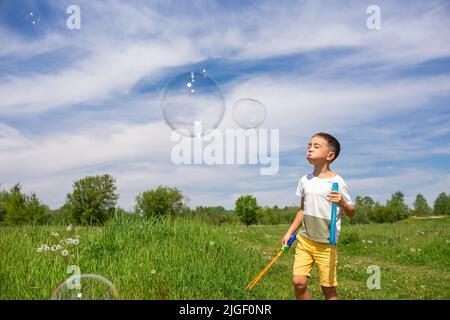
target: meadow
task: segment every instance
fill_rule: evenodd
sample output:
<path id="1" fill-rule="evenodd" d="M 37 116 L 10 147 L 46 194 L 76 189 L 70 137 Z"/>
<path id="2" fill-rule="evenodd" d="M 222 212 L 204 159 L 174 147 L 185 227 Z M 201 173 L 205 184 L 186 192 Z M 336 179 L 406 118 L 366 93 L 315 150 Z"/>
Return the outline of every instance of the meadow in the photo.
<path id="1" fill-rule="evenodd" d="M 121 299 L 294 299 L 291 277 L 294 250 L 288 250 L 252 290 L 245 290 L 246 286 L 270 261 L 280 249 L 280 240 L 289 225 L 254 225 L 250 226 L 229 224 L 213 225 L 199 219 L 168 218 L 156 220 L 146 220 L 120 216 L 110 221 L 103 227 L 74 227 L 68 231 L 65 226 L 9 227 L 0 227 L 0 299 L 49 299 L 54 289 L 71 275 L 67 270 L 69 265 L 77 265 L 83 273 L 102 275 L 114 283 Z M 450 217 L 435 220 L 408 219 L 391 224 L 343 225 L 339 245 L 338 291 L 339 299 L 450 299 Z M 370 265 L 379 266 L 381 274 L 381 289 L 369 289 L 366 283 L 371 274 L 367 272 Z M 308 286 L 313 299 L 323 299 L 315 270 Z M 43 243 L 48 245 L 47 251 L 42 248 Z"/>

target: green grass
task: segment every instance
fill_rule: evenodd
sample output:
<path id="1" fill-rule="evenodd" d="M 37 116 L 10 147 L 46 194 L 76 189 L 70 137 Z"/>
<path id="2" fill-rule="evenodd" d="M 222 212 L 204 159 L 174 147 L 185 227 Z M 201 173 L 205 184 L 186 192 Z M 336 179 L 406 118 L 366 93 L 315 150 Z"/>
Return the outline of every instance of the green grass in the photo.
<path id="1" fill-rule="evenodd" d="M 79 227 L 69 235 L 64 227 L 0 227 L 0 299 L 49 299 L 54 289 L 70 275 L 67 271 L 69 265 L 78 265 L 82 272 L 102 275 L 114 283 L 122 299 L 294 299 L 291 278 L 294 249 L 290 251 L 277 262 L 251 291 L 245 289 L 246 285 L 264 268 L 280 249 L 280 239 L 287 229 L 287 225 L 259 225 L 255 226 L 213 225 L 197 220 L 172 219 L 159 221 L 131 220 L 123 218 L 112 222 L 101 228 Z M 339 245 L 338 291 L 340 299 L 450 299 L 450 218 L 436 220 L 407 220 L 392 224 L 344 225 Z M 64 246 L 70 251 L 68 257 L 63 257 L 60 251 L 36 252 L 40 244 L 54 244 L 61 239 L 79 234 L 80 244 Z M 381 271 L 381 290 L 369 290 L 365 283 L 370 275 L 366 271 L 369 265 L 378 265 Z M 313 299 L 322 299 L 317 276 L 314 271 L 308 287 Z M 50 235 L 53 230 L 61 235 L 55 238 Z"/>

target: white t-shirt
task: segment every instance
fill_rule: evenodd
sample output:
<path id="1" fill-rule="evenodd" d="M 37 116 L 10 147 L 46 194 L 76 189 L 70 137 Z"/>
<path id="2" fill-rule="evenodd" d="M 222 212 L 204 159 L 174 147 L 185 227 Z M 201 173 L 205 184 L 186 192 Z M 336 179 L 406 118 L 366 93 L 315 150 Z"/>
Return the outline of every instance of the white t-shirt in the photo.
<path id="1" fill-rule="evenodd" d="M 333 183 L 338 183 L 339 189 L 345 201 L 350 204 L 354 204 L 353 203 L 349 194 L 347 185 L 342 177 L 337 175 L 331 178 L 320 178 L 316 177 L 311 173 L 300 178 L 297 187 L 296 195 L 300 197 L 300 199 L 304 198 L 304 216 L 299 234 L 313 241 L 324 243 L 329 243 L 331 214 L 331 203 L 327 198 L 332 189 Z M 336 243 L 338 242 L 341 224 L 341 211 L 339 206 L 337 206 L 336 217 Z"/>

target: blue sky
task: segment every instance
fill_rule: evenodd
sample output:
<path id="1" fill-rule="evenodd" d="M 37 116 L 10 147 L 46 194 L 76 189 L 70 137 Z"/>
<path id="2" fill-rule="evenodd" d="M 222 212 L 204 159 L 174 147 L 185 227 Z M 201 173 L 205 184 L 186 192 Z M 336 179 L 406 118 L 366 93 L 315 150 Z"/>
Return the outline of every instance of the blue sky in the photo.
<path id="1" fill-rule="evenodd" d="M 343 147 L 341 155 L 332 168 L 346 179 L 352 195 L 369 195 L 382 203 L 399 189 L 411 206 L 417 193 L 423 193 L 431 205 L 440 192 L 450 192 L 450 33 L 450 6 L 447 1 L 205 1 L 24 1 L 2 0 L 0 5 L 0 182 L 3 189 L 20 182 L 27 193 L 33 191 L 53 209 L 63 204 L 74 180 L 88 175 L 110 173 L 116 178 L 122 208 L 131 209 L 138 193 L 160 185 L 177 186 L 190 200 L 189 205 L 222 205 L 231 208 L 239 194 L 255 194 L 262 205 L 290 205 L 297 202 L 295 191 L 298 178 L 312 171 L 304 156 L 309 136 L 318 131 L 330 132 L 339 139 Z M 280 130 L 280 170 L 276 176 L 260 176 L 258 166 L 176 166 L 170 160 L 170 129 L 164 121 L 160 107 L 160 98 L 165 85 L 179 74 L 193 71 L 200 72 L 203 68 L 219 84 L 225 99 L 226 111 L 219 129 L 238 128 L 231 115 L 233 103 L 242 98 L 255 98 L 265 105 L 268 114 L 261 128 Z M 72 3 L 81 8 L 81 30 L 70 30 L 66 28 L 67 8 Z M 381 30 L 368 30 L 366 8 L 373 3 L 381 7 Z M 26 16 L 32 10 L 40 20 L 34 26 Z"/>

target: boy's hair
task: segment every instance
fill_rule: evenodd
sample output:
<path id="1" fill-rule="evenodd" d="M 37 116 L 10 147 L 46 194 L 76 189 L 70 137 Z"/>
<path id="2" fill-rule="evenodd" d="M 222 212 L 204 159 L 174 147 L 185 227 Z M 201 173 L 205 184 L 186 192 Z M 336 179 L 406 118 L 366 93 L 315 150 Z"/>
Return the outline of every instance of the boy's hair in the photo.
<path id="1" fill-rule="evenodd" d="M 338 140 L 334 137 L 331 135 L 327 133 L 320 132 L 315 134 L 314 133 L 313 137 L 317 137 L 316 136 L 324 138 L 328 143 L 329 146 L 335 154 L 334 158 L 332 159 L 330 163 L 334 161 L 338 156 L 340 152 L 340 144 Z"/>

